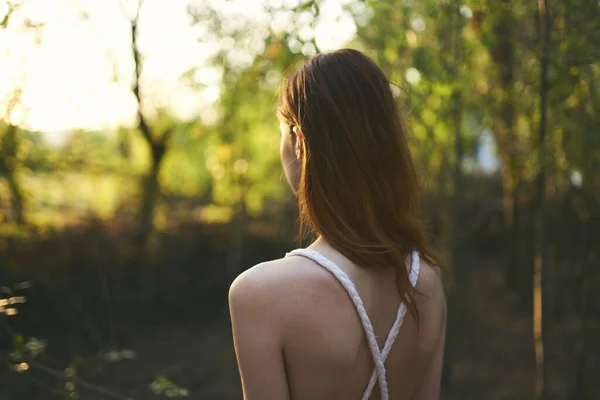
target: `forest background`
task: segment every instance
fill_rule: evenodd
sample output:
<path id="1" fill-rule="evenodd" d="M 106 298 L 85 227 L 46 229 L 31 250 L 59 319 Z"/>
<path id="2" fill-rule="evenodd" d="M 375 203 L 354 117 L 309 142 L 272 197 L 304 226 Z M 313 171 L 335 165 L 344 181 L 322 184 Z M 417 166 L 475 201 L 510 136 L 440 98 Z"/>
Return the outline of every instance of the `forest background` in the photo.
<path id="1" fill-rule="evenodd" d="M 600 296 L 594 286 L 600 283 L 600 4 L 598 0 L 322 0 L 144 0 L 2 0 L 0 8 L 0 399 L 145 399 L 173 397 L 200 399 L 240 399 L 241 393 L 230 334 L 226 289 L 237 274 L 260 261 L 280 257 L 296 245 L 297 205 L 283 179 L 278 156 L 279 132 L 274 108 L 281 81 L 311 55 L 343 47 L 357 48 L 371 56 L 387 73 L 411 133 L 411 149 L 426 184 L 427 222 L 436 246 L 450 264 L 447 282 L 449 313 L 442 399 L 596 399 L 600 390 Z"/>

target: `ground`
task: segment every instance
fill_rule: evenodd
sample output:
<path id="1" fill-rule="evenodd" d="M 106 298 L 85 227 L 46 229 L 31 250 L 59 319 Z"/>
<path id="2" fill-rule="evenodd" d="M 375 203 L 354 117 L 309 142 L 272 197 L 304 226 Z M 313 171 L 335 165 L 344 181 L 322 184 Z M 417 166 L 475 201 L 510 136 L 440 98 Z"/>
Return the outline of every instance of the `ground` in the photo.
<path id="1" fill-rule="evenodd" d="M 493 268 L 481 268 L 469 278 L 470 284 L 462 286 L 470 293 L 464 293 L 465 299 L 471 299 L 457 340 L 450 385 L 445 385 L 441 399 L 457 400 L 474 399 L 499 400 L 532 399 L 534 395 L 534 359 L 531 336 L 531 317 L 519 314 L 515 298 L 505 291 L 499 273 Z M 149 395 L 147 385 L 157 373 L 168 376 L 176 383 L 190 390 L 190 399 L 216 400 L 241 399 L 239 379 L 229 331 L 228 317 L 224 314 L 215 324 L 198 330 L 190 329 L 158 328 L 142 336 L 134 348 L 140 356 L 137 360 L 123 363 L 110 370 L 106 380 L 126 392 L 135 387 L 138 398 L 145 398 Z M 138 373 L 126 373 L 133 370 Z"/>
<path id="2" fill-rule="evenodd" d="M 519 311 L 516 299 L 505 290 L 497 269 L 481 267 L 471 273 L 467 283 L 463 281 L 461 297 L 469 300 L 460 320 L 453 346 L 453 361 L 449 380 L 444 385 L 442 399 L 455 400 L 483 399 L 490 400 L 534 399 L 534 359 L 531 336 L 531 318 Z M 201 327 L 171 326 L 157 327 L 135 333 L 132 348 L 136 355 L 136 359 L 105 363 L 79 372 L 79 377 L 99 387 L 105 387 L 127 399 L 145 400 L 155 398 L 167 398 L 154 395 L 149 386 L 157 377 L 164 376 L 177 385 L 190 391 L 188 399 L 217 400 L 241 399 L 241 392 L 227 313 L 224 309 L 222 315 L 210 325 Z M 110 398 L 78 385 L 81 399 L 92 400 Z M 38 399 L 60 398 L 47 393 Z M 64 383 L 58 382 L 56 388 Z"/>

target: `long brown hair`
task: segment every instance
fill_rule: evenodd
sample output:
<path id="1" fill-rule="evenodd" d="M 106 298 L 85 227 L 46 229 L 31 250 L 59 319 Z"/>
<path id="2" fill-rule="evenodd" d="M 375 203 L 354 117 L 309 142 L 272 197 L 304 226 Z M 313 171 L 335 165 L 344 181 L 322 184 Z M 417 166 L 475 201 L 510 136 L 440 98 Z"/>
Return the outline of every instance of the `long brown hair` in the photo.
<path id="1" fill-rule="evenodd" d="M 344 49 L 319 55 L 311 59 L 290 77 L 285 84 L 278 102 L 278 115 L 284 122 L 299 129 L 303 147 L 298 198 L 302 226 L 308 226 L 314 234 L 320 235 L 333 247 L 356 264 L 365 267 L 395 267 L 396 284 L 400 297 L 414 317 L 418 319 L 414 298 L 416 292 L 410 283 L 405 261 L 413 249 L 417 250 L 425 261 L 432 265 L 440 267 L 444 264 L 429 245 L 421 217 L 422 189 L 408 145 L 407 137 L 390 84 L 381 70 L 370 58 L 356 50 Z"/>

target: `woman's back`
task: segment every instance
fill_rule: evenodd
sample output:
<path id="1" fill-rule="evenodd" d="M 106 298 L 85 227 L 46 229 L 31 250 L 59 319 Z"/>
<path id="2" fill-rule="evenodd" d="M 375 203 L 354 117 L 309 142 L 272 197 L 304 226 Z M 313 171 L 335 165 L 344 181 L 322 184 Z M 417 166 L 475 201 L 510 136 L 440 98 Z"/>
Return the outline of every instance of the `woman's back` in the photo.
<path id="1" fill-rule="evenodd" d="M 410 151 L 409 143 L 389 81 L 373 61 L 357 50 L 343 49 L 314 57 L 292 74 L 283 87 L 277 108 L 281 131 L 280 154 L 285 175 L 298 200 L 301 223 L 319 238 L 308 250 L 297 252 L 288 257 L 259 265 L 242 274 L 231 287 L 230 300 L 234 338 L 245 398 L 249 400 L 314 399 L 364 399 L 365 389 L 372 398 L 433 400 L 438 399 L 445 323 L 445 303 L 439 275 L 444 263 L 430 247 L 421 217 L 422 189 Z M 385 363 L 386 350 L 382 348 L 391 328 L 403 321 L 402 326 Z M 408 271 L 413 253 L 413 265 L 422 264 L 418 280 Z M 378 385 L 368 385 L 375 366 Z"/>
<path id="2" fill-rule="evenodd" d="M 277 312 L 267 317 L 278 324 L 281 334 L 282 351 L 289 396 L 293 399 L 360 399 L 374 371 L 373 356 L 357 310 L 347 291 L 331 272 L 310 257 L 311 253 L 316 253 L 333 263 L 352 280 L 364 306 L 381 350 L 395 321 L 401 303 L 395 284 L 394 269 L 360 268 L 322 241 L 318 241 L 309 248 L 309 252 L 259 265 L 240 276 L 233 287 L 240 284 L 250 289 L 236 300 L 246 303 L 260 296 L 268 304 L 278 303 Z M 438 398 L 444 339 L 445 315 L 445 303 L 442 285 L 437 270 L 420 260 L 420 265 L 416 287 L 419 294 L 415 300 L 420 317 L 419 326 L 410 312 L 406 314 L 385 363 L 389 400 Z M 380 385 L 376 382 L 369 399 L 380 399 Z"/>

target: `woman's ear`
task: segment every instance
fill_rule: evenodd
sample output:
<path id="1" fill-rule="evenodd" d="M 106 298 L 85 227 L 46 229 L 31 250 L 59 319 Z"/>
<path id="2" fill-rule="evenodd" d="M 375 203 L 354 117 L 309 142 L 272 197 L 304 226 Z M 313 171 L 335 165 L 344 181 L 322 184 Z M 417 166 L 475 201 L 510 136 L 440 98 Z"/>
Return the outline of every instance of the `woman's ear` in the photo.
<path id="1" fill-rule="evenodd" d="M 302 157 L 303 151 L 303 138 L 301 133 L 297 126 L 293 126 L 292 131 L 292 145 L 297 158 L 299 161 Z"/>

